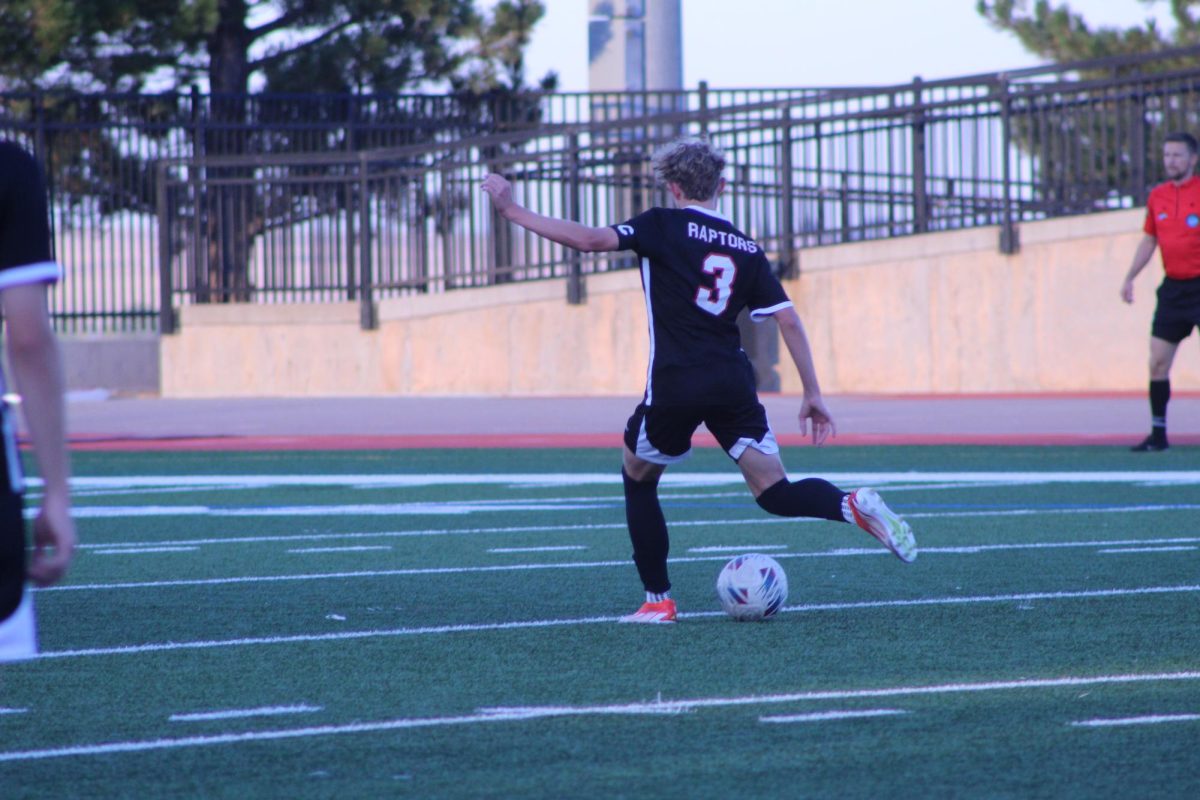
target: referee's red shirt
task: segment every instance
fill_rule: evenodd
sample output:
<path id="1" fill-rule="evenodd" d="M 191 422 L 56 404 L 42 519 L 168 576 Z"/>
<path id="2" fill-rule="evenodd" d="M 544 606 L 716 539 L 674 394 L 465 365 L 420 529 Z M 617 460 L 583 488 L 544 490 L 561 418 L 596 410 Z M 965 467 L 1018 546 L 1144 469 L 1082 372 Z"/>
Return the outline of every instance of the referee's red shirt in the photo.
<path id="1" fill-rule="evenodd" d="M 1154 187 L 1147 200 L 1147 214 L 1143 229 L 1146 234 L 1156 237 L 1167 277 L 1182 280 L 1200 278 L 1200 177 L 1193 176 L 1181 185 L 1169 181 Z"/>

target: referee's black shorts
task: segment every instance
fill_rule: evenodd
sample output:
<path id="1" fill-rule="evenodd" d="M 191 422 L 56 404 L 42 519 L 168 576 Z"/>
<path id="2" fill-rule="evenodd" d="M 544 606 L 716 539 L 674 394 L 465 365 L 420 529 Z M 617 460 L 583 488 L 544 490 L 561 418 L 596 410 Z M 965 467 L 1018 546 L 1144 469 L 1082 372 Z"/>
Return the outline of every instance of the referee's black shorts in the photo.
<path id="1" fill-rule="evenodd" d="M 1158 301 L 1152 325 L 1152 336 L 1176 344 L 1187 338 L 1195 327 L 1200 326 L 1200 278 L 1184 280 L 1165 278 L 1157 291 Z"/>
<path id="2" fill-rule="evenodd" d="M 21 494 L 23 482 L 16 442 L 7 409 L 0 403 L 0 487 L 0 620 L 7 619 L 20 603 L 26 576 L 25 527 Z"/>

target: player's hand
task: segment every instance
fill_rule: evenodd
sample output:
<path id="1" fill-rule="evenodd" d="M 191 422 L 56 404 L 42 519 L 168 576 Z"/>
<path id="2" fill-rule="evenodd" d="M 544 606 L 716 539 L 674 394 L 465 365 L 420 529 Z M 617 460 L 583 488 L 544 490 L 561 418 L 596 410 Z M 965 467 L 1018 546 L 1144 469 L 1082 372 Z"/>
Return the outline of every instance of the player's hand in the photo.
<path id="1" fill-rule="evenodd" d="M 1132 280 L 1126 279 L 1122 285 L 1120 293 L 1122 300 L 1128 304 L 1132 304 L 1134 300 L 1134 289 Z"/>
<path id="2" fill-rule="evenodd" d="M 836 436 L 836 427 L 832 415 L 825 406 L 822 399 L 818 397 L 804 397 L 799 415 L 800 428 L 803 436 L 808 434 L 808 424 L 811 419 L 812 425 L 812 443 L 816 446 L 820 446 L 831 436 Z"/>
<path id="3" fill-rule="evenodd" d="M 43 500 L 42 507 L 34 522 L 33 529 L 34 548 L 28 571 L 29 578 L 38 586 L 49 586 L 64 577 L 73 557 L 77 541 L 75 526 L 70 514 L 70 507 L 67 501 L 48 494 Z"/>
<path id="4" fill-rule="evenodd" d="M 494 173 L 486 175 L 480 187 L 489 197 L 496 211 L 502 215 L 513 205 L 512 190 L 510 182 L 502 176 Z"/>

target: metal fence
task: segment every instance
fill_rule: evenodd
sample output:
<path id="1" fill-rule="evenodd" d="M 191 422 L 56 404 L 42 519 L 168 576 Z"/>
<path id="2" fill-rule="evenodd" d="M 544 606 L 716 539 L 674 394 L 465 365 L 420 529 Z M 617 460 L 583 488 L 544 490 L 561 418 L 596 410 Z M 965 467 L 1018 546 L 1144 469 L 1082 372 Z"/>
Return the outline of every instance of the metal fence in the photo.
<path id="1" fill-rule="evenodd" d="M 172 329 L 179 304 L 232 301 L 267 303 L 348 299 L 363 302 L 363 324 L 372 325 L 375 299 L 546 277 L 571 276 L 569 299 L 582 300 L 584 274 L 629 266 L 628 258 L 583 256 L 523 233 L 492 217 L 476 186 L 488 169 L 513 176 L 523 201 L 538 211 L 595 224 L 618 222 L 664 199 L 650 177 L 647 158 L 657 144 L 681 133 L 707 133 L 730 157 L 725 210 L 776 257 L 783 272 L 797 268 L 797 252 L 807 247 L 985 225 L 1001 226 L 1000 248 L 1016 249 L 1018 222 L 1139 205 L 1159 173 L 1159 141 L 1168 130 L 1197 130 L 1200 47 L 1153 55 L 873 88 L 542 94 L 513 97 L 209 97 L 193 94 L 153 96 L 0 96 L 0 132 L 27 142 L 49 167 L 57 252 L 69 275 L 51 298 L 57 325 L 65 331 Z"/>

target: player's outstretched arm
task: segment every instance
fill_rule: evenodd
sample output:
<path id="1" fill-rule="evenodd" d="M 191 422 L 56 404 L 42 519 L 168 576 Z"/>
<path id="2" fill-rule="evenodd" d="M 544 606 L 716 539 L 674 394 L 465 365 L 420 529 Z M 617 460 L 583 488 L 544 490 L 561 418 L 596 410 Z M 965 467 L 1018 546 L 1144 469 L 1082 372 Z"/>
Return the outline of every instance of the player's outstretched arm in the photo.
<path id="1" fill-rule="evenodd" d="M 511 185 L 508 180 L 497 174 L 488 174 L 480 186 L 489 197 L 496 211 L 506 219 L 534 233 L 558 243 L 585 252 L 604 252 L 617 250 L 619 243 L 616 231 L 608 227 L 591 227 L 572 221 L 541 215 L 522 206 L 513 200 Z"/>
<path id="2" fill-rule="evenodd" d="M 1157 240 L 1155 236 L 1145 234 L 1136 249 L 1131 266 L 1128 271 L 1123 282 L 1120 294 L 1125 303 L 1132 303 L 1134 299 L 1134 292 L 1133 281 L 1149 262 L 1157 247 Z"/>
<path id="3" fill-rule="evenodd" d="M 45 284 L 38 283 L 11 287 L 0 293 L 0 300 L 8 329 L 8 353 L 16 386 L 22 397 L 22 406 L 45 489 L 40 511 L 34 523 L 34 553 L 28 569 L 30 578 L 39 585 L 53 584 L 64 575 L 72 558 L 76 543 L 76 531 L 71 517 L 68 487 L 69 463 L 65 443 L 64 388 L 60 355 L 47 313 Z"/>
<path id="4" fill-rule="evenodd" d="M 788 307 L 773 314 L 779 326 L 782 337 L 796 367 L 802 382 L 804 393 L 799 419 L 802 434 L 807 434 L 808 422 L 812 421 L 812 440 L 814 445 L 822 445 L 830 435 L 836 436 L 836 426 L 831 414 L 824 404 L 806 332 L 802 322 L 794 308 Z"/>

